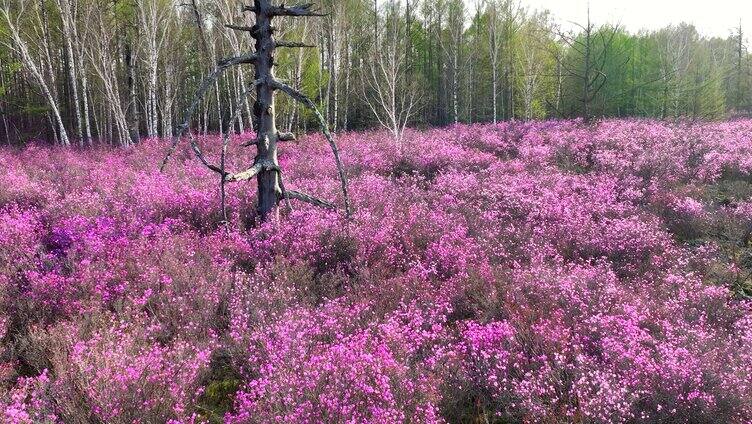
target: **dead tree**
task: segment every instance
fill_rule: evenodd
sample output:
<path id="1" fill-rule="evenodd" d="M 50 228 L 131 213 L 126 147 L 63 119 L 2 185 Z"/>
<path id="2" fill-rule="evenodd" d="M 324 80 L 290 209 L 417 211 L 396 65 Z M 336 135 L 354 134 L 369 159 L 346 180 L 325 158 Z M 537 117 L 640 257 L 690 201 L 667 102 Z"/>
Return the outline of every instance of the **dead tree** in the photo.
<path id="1" fill-rule="evenodd" d="M 279 201 L 294 199 L 329 209 L 336 209 L 335 204 L 301 192 L 285 189 L 278 160 L 278 143 L 295 140 L 294 133 L 280 133 L 276 128 L 274 95 L 276 91 L 281 91 L 312 111 L 319 122 L 322 131 L 332 150 L 341 183 L 345 214 L 349 217 L 351 212 L 346 178 L 339 155 L 339 151 L 326 122 L 312 100 L 299 91 L 276 79 L 274 75 L 275 51 L 278 47 L 295 48 L 314 47 L 297 41 L 275 40 L 272 22 L 275 17 L 310 17 L 323 15 L 314 11 L 311 3 L 292 6 L 273 5 L 271 0 L 254 0 L 253 6 L 245 6 L 242 11 L 255 13 L 255 24 L 250 27 L 230 24 L 224 25 L 229 29 L 248 33 L 255 41 L 255 51 L 219 61 L 214 70 L 200 85 L 159 169 L 164 169 L 182 136 L 187 132 L 195 155 L 210 170 L 219 174 L 224 216 L 226 221 L 224 197 L 226 183 L 246 181 L 256 178 L 258 183 L 257 212 L 263 222 L 274 215 Z M 206 92 L 228 68 L 242 65 L 254 65 L 255 79 L 238 100 L 234 114 L 224 133 L 222 151 L 219 166 L 209 163 L 189 130 L 192 115 Z M 246 170 L 234 174 L 225 170 L 225 159 L 230 132 L 239 116 L 243 99 L 255 91 L 256 97 L 253 110 L 256 138 L 243 145 L 247 147 L 255 146 L 257 153 L 252 165 Z"/>

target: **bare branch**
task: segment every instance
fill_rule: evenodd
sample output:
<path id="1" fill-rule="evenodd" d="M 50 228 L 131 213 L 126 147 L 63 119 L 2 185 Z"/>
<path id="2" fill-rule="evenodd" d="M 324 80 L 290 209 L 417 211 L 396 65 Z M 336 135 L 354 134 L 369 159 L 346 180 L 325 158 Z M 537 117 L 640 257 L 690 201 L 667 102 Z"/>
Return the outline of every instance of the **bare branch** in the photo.
<path id="1" fill-rule="evenodd" d="M 230 133 L 233 129 L 237 120 L 241 117 L 242 111 L 242 104 L 255 88 L 258 83 L 254 82 L 244 91 L 242 95 L 237 98 L 235 106 L 235 111 L 231 120 L 228 125 L 226 130 L 223 135 L 223 139 L 220 162 L 220 168 L 222 177 L 220 183 L 220 187 L 221 205 L 224 223 L 228 223 L 228 219 L 226 203 L 226 193 L 225 186 L 227 181 L 226 177 L 227 173 L 225 172 L 226 158 L 230 135 Z"/>
<path id="2" fill-rule="evenodd" d="M 338 148 L 330 132 L 326 121 L 316 107 L 312 100 L 302 93 L 287 85 L 277 80 L 273 80 L 271 84 L 274 89 L 280 90 L 308 108 L 314 113 L 318 120 L 322 131 L 329 144 L 334 156 L 338 172 L 344 199 L 346 216 L 351 217 L 351 209 L 348 192 L 346 175 L 340 157 Z"/>
<path id="3" fill-rule="evenodd" d="M 275 42 L 275 47 L 298 48 L 315 48 L 316 46 L 311 44 L 307 44 L 303 42 L 294 41 L 278 40 L 276 41 Z"/>
<path id="4" fill-rule="evenodd" d="M 178 131 L 173 138 L 171 145 L 160 166 L 160 172 L 162 172 L 175 150 L 181 138 L 189 128 L 191 119 L 198 105 L 205 95 L 207 91 L 228 68 L 235 65 L 243 63 L 253 63 L 256 59 L 256 54 L 248 54 L 225 59 L 218 61 L 217 66 L 211 74 L 203 80 L 196 92 L 192 101 L 184 116 L 183 123 L 178 127 Z"/>
<path id="5" fill-rule="evenodd" d="M 296 137 L 294 133 L 285 133 L 281 132 L 279 133 L 278 134 L 278 141 L 284 142 L 285 141 L 295 141 Z"/>
<path id="6" fill-rule="evenodd" d="M 292 190 L 287 190 L 284 194 L 286 198 L 293 199 L 301 201 L 317 206 L 328 209 L 336 210 L 336 206 L 330 202 L 326 201 L 304 193 Z"/>
<path id="7" fill-rule="evenodd" d="M 221 167 L 218 167 L 209 163 L 203 154 L 198 144 L 192 134 L 189 132 L 191 146 L 194 152 L 197 157 L 202 163 L 205 166 L 212 171 L 217 173 L 225 177 L 228 175 Z"/>
<path id="8" fill-rule="evenodd" d="M 250 168 L 245 171 L 235 174 L 229 175 L 224 179 L 228 182 L 246 181 L 251 179 L 257 175 L 257 174 L 263 170 L 261 163 L 256 163 Z"/>
<path id="9" fill-rule="evenodd" d="M 240 64 L 250 64 L 255 63 L 258 57 L 255 53 L 250 53 L 252 54 L 247 54 L 223 59 L 217 62 L 218 67 L 222 67 L 226 68 Z"/>
<path id="10" fill-rule="evenodd" d="M 293 208 L 289 200 L 289 196 L 287 195 L 287 191 L 284 184 L 283 179 L 283 174 L 280 170 L 278 173 L 279 192 L 278 194 L 283 198 L 288 209 L 292 212 Z"/>
<path id="11" fill-rule="evenodd" d="M 244 31 L 251 32 L 255 29 L 252 27 L 235 25 L 231 24 L 225 24 L 224 26 L 227 28 L 238 31 Z"/>
<path id="12" fill-rule="evenodd" d="M 233 182 L 246 181 L 251 179 L 256 176 L 259 172 L 266 171 L 272 171 L 281 172 L 280 168 L 276 165 L 270 161 L 257 161 L 252 167 L 240 173 L 236 174 L 231 174 L 226 177 L 226 182 Z"/>
<path id="13" fill-rule="evenodd" d="M 304 16 L 326 16 L 326 14 L 319 13 L 312 10 L 314 4 L 308 3 L 310 4 L 304 4 L 292 6 L 287 7 L 283 5 L 281 6 L 274 6 L 270 7 L 268 11 L 269 15 L 274 16 L 293 16 L 297 17 Z"/>

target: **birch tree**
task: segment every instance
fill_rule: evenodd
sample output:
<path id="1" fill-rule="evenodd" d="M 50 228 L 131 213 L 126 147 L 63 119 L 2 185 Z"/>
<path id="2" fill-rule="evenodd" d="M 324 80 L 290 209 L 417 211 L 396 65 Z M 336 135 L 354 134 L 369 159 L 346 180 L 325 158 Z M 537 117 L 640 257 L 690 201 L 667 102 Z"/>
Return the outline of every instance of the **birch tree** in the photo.
<path id="1" fill-rule="evenodd" d="M 34 39 L 28 37 L 21 32 L 22 25 L 21 19 L 28 14 L 34 13 L 38 16 L 39 10 L 29 11 L 29 3 L 25 0 L 16 1 L 10 0 L 3 0 L 0 9 L 0 16 L 4 19 L 10 38 L 10 42 L 5 42 L 5 46 L 17 54 L 26 68 L 38 85 L 52 112 L 58 131 L 60 143 L 64 145 L 69 145 L 70 141 L 62 118 L 57 96 L 53 91 L 55 82 L 45 78 L 43 69 L 45 65 L 38 59 L 39 55 L 32 52 L 30 46 Z M 46 66 L 51 67 L 51 55 L 47 54 L 47 61 Z"/>
<path id="2" fill-rule="evenodd" d="M 580 106 L 580 116 L 588 123 L 592 118 L 591 104 L 608 80 L 609 76 L 604 71 L 611 54 L 617 53 L 612 49 L 615 37 L 619 30 L 618 26 L 610 27 L 606 26 L 598 27 L 590 20 L 590 12 L 588 8 L 587 19 L 585 24 L 574 23 L 582 31 L 576 35 L 561 33 L 561 39 L 569 48 L 570 55 L 568 60 L 561 60 L 559 64 L 564 69 L 565 75 L 576 83 L 572 86 L 579 88 L 580 94 L 575 96 Z"/>
<path id="3" fill-rule="evenodd" d="M 406 73 L 406 53 L 401 42 L 403 40 L 400 36 L 402 30 L 398 4 L 391 2 L 383 33 L 379 38 L 379 43 L 372 48 L 369 60 L 361 63 L 363 98 L 381 127 L 389 131 L 398 149 L 401 150 L 404 132 L 417 106 L 416 90 L 410 78 Z"/>
<path id="4" fill-rule="evenodd" d="M 488 17 L 488 27 L 487 32 L 489 53 L 491 65 L 492 88 L 493 122 L 498 122 L 499 116 L 499 103 L 498 99 L 500 82 L 500 78 L 503 76 L 505 83 L 504 91 L 505 93 L 503 106 L 505 110 L 513 108 L 510 101 L 513 96 L 513 90 L 509 87 L 511 83 L 511 63 L 513 59 L 512 52 L 512 37 L 521 11 L 513 0 L 484 0 Z"/>
<path id="5" fill-rule="evenodd" d="M 71 90 L 75 114 L 76 128 L 76 133 L 79 143 L 83 143 L 84 139 L 83 134 L 83 126 L 79 92 L 78 63 L 77 54 L 75 54 L 73 44 L 77 41 L 74 33 L 76 26 L 75 12 L 76 4 L 71 0 L 54 0 L 60 14 L 62 33 L 65 49 L 68 59 L 66 62 Z"/>
<path id="6" fill-rule="evenodd" d="M 137 0 L 137 10 L 144 65 L 146 70 L 146 96 L 144 109 L 146 121 L 147 137 L 155 137 L 159 135 L 158 99 L 158 89 L 157 89 L 160 54 L 164 49 L 167 41 L 170 28 L 169 22 L 174 12 L 171 2 L 163 0 Z"/>
<path id="7" fill-rule="evenodd" d="M 443 37 L 441 45 L 449 64 L 449 68 L 451 84 L 451 89 L 452 119 L 455 124 L 459 122 L 459 86 L 460 56 L 462 48 L 464 34 L 465 14 L 464 4 L 462 0 L 450 0 L 448 5 L 447 24 L 447 31 L 449 39 L 445 41 Z"/>
<path id="8" fill-rule="evenodd" d="M 118 73 L 119 56 L 117 35 L 112 30 L 113 26 L 114 12 L 110 7 L 101 4 L 97 7 L 92 7 L 88 12 L 87 21 L 96 30 L 87 52 L 90 62 L 101 84 L 102 93 L 106 101 L 110 116 L 116 127 L 118 143 L 122 146 L 130 146 L 134 142 L 123 102 L 123 96 Z"/>
<path id="9" fill-rule="evenodd" d="M 520 34 L 522 42 L 519 47 L 519 51 L 515 56 L 518 61 L 521 74 L 521 94 L 523 101 L 523 115 L 524 119 L 529 120 L 535 118 L 534 107 L 534 101 L 538 94 L 544 75 L 546 68 L 548 54 L 545 47 L 540 45 L 545 38 L 541 35 L 550 31 L 548 20 L 548 15 L 543 13 L 534 13 L 520 28 Z"/>

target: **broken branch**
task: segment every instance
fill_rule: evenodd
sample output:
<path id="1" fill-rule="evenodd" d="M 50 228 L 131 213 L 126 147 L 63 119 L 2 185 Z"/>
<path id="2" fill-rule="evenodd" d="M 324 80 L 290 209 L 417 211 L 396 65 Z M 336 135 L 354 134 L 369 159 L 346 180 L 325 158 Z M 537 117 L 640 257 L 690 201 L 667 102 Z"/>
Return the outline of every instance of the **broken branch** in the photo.
<path id="1" fill-rule="evenodd" d="M 228 182 L 246 181 L 251 179 L 257 175 L 258 173 L 262 171 L 262 167 L 260 163 L 257 163 L 247 170 L 237 174 L 228 175 L 225 180 Z"/>
<path id="2" fill-rule="evenodd" d="M 182 124 L 179 125 L 177 133 L 173 137 L 171 144 L 160 166 L 160 172 L 162 172 L 176 149 L 177 145 L 182 137 L 189 128 L 191 119 L 200 101 L 205 96 L 206 92 L 214 83 L 229 67 L 243 63 L 251 63 L 255 62 L 257 54 L 249 54 L 221 60 L 217 63 L 215 70 L 206 78 L 202 82 L 197 90 L 191 103 L 185 114 Z"/>
<path id="3" fill-rule="evenodd" d="M 316 206 L 334 210 L 336 206 L 330 202 L 326 201 L 304 193 L 292 190 L 286 190 L 284 195 L 287 198 L 293 199 L 305 202 Z"/>
<path id="4" fill-rule="evenodd" d="M 313 48 L 317 46 L 311 44 L 307 44 L 302 42 L 294 41 L 278 40 L 276 41 L 275 42 L 275 47 L 299 48 Z"/>
<path id="5" fill-rule="evenodd" d="M 278 141 L 284 142 L 287 141 L 295 141 L 296 137 L 294 133 L 284 133 L 280 132 L 279 134 L 278 132 Z"/>
<path id="6" fill-rule="evenodd" d="M 190 131 L 189 134 L 191 146 L 194 152 L 197 157 L 202 163 L 205 166 L 212 171 L 217 173 L 225 177 L 228 174 L 220 167 L 218 167 L 209 163 L 204 156 L 198 144 Z"/>
<path id="7" fill-rule="evenodd" d="M 326 16 L 326 14 L 316 12 L 311 8 L 315 5 L 308 3 L 310 4 L 304 4 L 292 6 L 287 7 L 283 5 L 281 6 L 271 6 L 268 10 L 269 15 L 274 16 L 293 16 L 297 17 L 304 16 Z"/>
<path id="8" fill-rule="evenodd" d="M 299 91 L 277 80 L 273 80 L 271 84 L 274 89 L 280 90 L 295 100 L 301 103 L 314 113 L 320 125 L 321 130 L 328 142 L 333 153 L 341 184 L 345 206 L 345 213 L 348 218 L 352 215 L 348 192 L 346 175 L 339 154 L 339 150 L 330 132 L 326 121 L 318 110 L 312 100 Z"/>
<path id="9" fill-rule="evenodd" d="M 246 181 L 251 179 L 256 176 L 259 172 L 266 171 L 274 171 L 281 172 L 280 168 L 274 164 L 270 161 L 260 161 L 255 163 L 252 167 L 247 170 L 237 174 L 232 174 L 227 176 L 226 179 L 227 182 L 231 182 Z"/>
<path id="10" fill-rule="evenodd" d="M 225 28 L 226 27 L 233 30 L 242 31 L 252 32 L 254 27 L 242 26 L 230 24 L 225 24 Z"/>

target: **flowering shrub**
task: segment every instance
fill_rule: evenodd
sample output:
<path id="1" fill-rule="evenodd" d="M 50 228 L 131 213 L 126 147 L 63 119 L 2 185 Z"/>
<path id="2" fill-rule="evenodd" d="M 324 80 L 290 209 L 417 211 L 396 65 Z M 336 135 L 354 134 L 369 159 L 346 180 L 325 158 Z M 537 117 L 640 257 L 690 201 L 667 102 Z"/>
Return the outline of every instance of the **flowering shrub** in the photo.
<path id="1" fill-rule="evenodd" d="M 78 151 L 32 145 L 22 150 L 0 150 L 0 406 L 3 423 L 109 422 L 116 423 L 386 422 L 721 422 L 752 422 L 752 141 L 752 121 L 696 124 L 614 119 L 589 126 L 577 121 L 523 122 L 475 125 L 407 132 L 402 154 L 382 132 L 340 134 L 339 138 L 355 210 L 352 220 L 305 204 L 281 205 L 280 221 L 253 225 L 254 183 L 231 186 L 226 199 L 231 220 L 227 230 L 220 221 L 218 183 L 183 147 L 163 175 L 157 171 L 165 143 L 151 138 L 131 150 L 97 149 Z M 329 199 L 339 199 L 336 169 L 322 137 L 312 136 L 281 148 L 286 185 Z M 239 169 L 248 162 L 237 137 L 233 139 L 227 168 Z M 208 156 L 216 157 L 220 144 L 215 136 L 200 139 Z"/>

